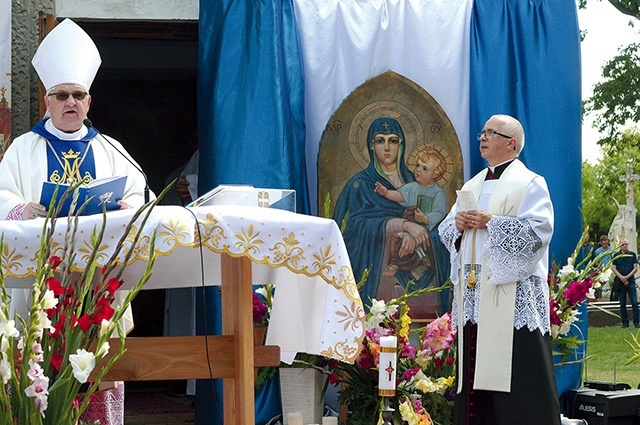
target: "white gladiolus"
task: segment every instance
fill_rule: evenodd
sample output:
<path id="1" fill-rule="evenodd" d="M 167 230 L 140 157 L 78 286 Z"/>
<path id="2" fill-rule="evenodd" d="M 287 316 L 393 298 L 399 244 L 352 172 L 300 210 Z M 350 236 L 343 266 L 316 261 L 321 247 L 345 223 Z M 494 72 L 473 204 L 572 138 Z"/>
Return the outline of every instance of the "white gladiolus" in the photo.
<path id="1" fill-rule="evenodd" d="M 88 378 L 95 366 L 95 355 L 91 352 L 89 352 L 84 349 L 78 349 L 77 354 L 73 354 L 69 356 L 69 361 L 72 366 L 74 377 L 81 383 L 87 383 Z"/>
<path id="2" fill-rule="evenodd" d="M 0 321 L 0 336 L 5 335 L 8 337 L 11 337 L 16 338 L 20 336 L 19 332 L 15 326 L 15 321 L 13 320 L 4 320 Z"/>
<path id="3" fill-rule="evenodd" d="M 99 350 L 97 351 L 96 356 L 96 357 L 101 358 L 105 356 L 109 353 L 110 347 L 110 345 L 108 341 L 105 341 L 101 346 Z"/>
<path id="4" fill-rule="evenodd" d="M 46 310 L 49 309 L 56 307 L 58 303 L 58 299 L 55 296 L 53 291 L 48 289 L 44 292 L 44 295 L 41 302 L 42 309 Z"/>

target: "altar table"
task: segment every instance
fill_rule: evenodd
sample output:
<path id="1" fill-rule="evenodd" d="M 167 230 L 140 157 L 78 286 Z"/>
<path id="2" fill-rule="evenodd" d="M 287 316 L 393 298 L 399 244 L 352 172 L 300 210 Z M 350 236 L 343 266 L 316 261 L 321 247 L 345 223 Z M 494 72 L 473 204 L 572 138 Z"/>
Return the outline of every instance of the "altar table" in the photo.
<path id="1" fill-rule="evenodd" d="M 266 344 L 280 346 L 281 361 L 291 363 L 297 352 L 321 355 L 325 357 L 351 363 L 358 357 L 364 335 L 364 312 L 341 233 L 334 221 L 270 208 L 227 206 L 202 206 L 188 209 L 176 206 L 156 206 L 142 230 L 142 239 L 133 247 L 130 238 L 125 241 L 125 250 L 134 250 L 123 276 L 125 289 L 136 284 L 146 267 L 152 234 L 156 233 L 155 253 L 156 257 L 152 276 L 144 288 L 149 289 L 221 285 L 223 297 L 223 336 L 226 340 L 216 343 L 218 352 L 230 351 L 233 358 L 229 369 L 220 368 L 216 373 L 225 380 L 225 423 L 246 424 L 254 422 L 253 402 L 254 356 L 245 354 L 254 352 L 252 324 L 252 284 L 274 284 L 276 288 Z M 30 288 L 33 282 L 34 271 L 44 218 L 22 222 L 0 221 L 0 233 L 5 234 L 2 258 L 7 288 Z M 100 264 L 109 258 L 133 214 L 132 210 L 108 212 L 104 242 L 101 246 Z M 93 228 L 102 224 L 102 215 L 80 217 L 75 268 L 79 271 L 86 265 Z M 62 249 L 67 218 L 57 220 L 54 239 L 58 244 L 53 253 Z"/>

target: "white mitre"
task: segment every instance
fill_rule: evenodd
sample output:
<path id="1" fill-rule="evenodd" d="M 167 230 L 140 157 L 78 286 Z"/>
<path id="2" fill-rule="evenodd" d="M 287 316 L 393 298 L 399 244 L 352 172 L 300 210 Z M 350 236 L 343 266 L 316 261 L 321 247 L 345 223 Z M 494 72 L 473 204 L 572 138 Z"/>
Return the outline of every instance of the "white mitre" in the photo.
<path id="1" fill-rule="evenodd" d="M 70 19 L 66 19 L 59 24 L 43 39 L 32 60 L 33 65 L 44 86 L 47 91 L 59 84 L 79 84 L 89 90 L 101 63 L 101 58 L 95 43 L 84 30 Z"/>

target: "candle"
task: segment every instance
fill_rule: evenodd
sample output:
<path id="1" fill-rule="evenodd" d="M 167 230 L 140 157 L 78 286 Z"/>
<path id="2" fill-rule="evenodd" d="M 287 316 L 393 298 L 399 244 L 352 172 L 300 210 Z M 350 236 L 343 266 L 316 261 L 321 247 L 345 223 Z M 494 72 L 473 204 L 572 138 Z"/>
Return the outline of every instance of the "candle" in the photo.
<path id="1" fill-rule="evenodd" d="M 338 418 L 329 416 L 330 417 L 323 417 L 322 420 L 322 425 L 338 425 Z"/>
<path id="2" fill-rule="evenodd" d="M 382 336 L 380 340 L 379 376 L 379 380 L 378 384 L 379 388 L 378 394 L 382 396 L 395 396 L 396 386 L 397 336 Z"/>
<path id="3" fill-rule="evenodd" d="M 303 425 L 303 418 L 301 413 L 299 412 L 292 412 L 294 413 L 289 413 L 287 416 L 287 424 L 290 425 Z"/>

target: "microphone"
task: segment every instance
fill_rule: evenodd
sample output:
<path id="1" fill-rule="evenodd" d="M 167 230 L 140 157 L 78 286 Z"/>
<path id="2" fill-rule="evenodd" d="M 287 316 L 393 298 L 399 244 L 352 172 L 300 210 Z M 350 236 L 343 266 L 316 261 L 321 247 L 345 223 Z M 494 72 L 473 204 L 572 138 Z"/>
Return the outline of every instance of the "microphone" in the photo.
<path id="1" fill-rule="evenodd" d="M 93 128 L 101 138 L 109 144 L 140 172 L 143 176 L 145 180 L 144 196 L 144 200 L 145 204 L 149 202 L 150 195 L 149 194 L 150 191 L 147 177 L 143 170 L 133 161 L 126 155 L 122 152 L 101 133 L 98 129 L 94 127 L 91 120 L 87 118 L 83 119 L 83 124 L 88 128 Z"/>

